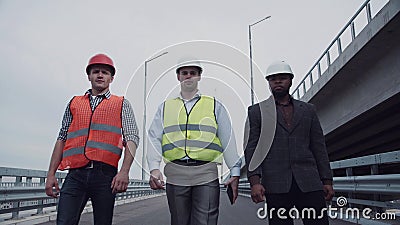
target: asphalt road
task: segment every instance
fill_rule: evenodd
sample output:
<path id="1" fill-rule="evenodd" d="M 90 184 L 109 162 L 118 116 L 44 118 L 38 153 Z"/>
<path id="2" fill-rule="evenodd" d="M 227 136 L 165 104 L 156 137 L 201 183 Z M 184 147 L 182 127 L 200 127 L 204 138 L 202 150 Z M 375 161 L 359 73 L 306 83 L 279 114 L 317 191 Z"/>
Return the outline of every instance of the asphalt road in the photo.
<path id="1" fill-rule="evenodd" d="M 116 206 L 114 213 L 113 224 L 120 225 L 166 225 L 170 224 L 170 218 L 166 196 L 162 196 L 138 201 L 132 203 Z M 225 192 L 221 192 L 220 204 L 219 225 L 267 225 L 268 223 L 267 219 L 262 220 L 257 217 L 257 210 L 264 205 L 260 204 L 255 204 L 248 198 L 239 196 L 238 200 L 234 205 L 230 205 L 228 198 Z M 80 225 L 89 225 L 93 224 L 92 213 L 86 213 L 81 216 Z M 337 220 L 333 220 L 330 225 L 354 225 L 351 223 Z M 41 225 L 56 225 L 55 221 L 43 223 Z M 295 225 L 301 225 L 302 221 L 295 221 Z"/>

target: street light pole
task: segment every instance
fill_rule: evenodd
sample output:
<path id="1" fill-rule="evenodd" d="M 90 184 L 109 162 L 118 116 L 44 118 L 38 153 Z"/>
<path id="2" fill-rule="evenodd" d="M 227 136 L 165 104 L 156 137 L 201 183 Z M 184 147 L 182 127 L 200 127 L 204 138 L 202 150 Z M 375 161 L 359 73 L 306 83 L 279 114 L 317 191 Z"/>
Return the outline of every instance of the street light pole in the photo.
<path id="1" fill-rule="evenodd" d="M 251 94 L 251 104 L 254 105 L 254 89 L 253 72 L 253 68 L 252 63 L 253 65 L 252 55 L 252 51 L 251 34 L 251 27 L 261 22 L 270 18 L 272 16 L 268 16 L 254 23 L 249 25 L 248 27 L 249 35 L 249 45 L 250 67 L 250 76 Z"/>
<path id="2" fill-rule="evenodd" d="M 147 135 L 146 129 L 147 111 L 146 101 L 147 89 L 147 63 L 164 55 L 168 53 L 169 52 L 164 52 L 154 57 L 144 61 L 144 97 L 143 102 L 144 106 L 143 121 L 143 146 L 142 163 L 141 168 L 142 166 L 142 180 L 146 179 L 145 178 L 145 172 L 144 168 L 145 160 L 146 140 L 146 133 Z"/>

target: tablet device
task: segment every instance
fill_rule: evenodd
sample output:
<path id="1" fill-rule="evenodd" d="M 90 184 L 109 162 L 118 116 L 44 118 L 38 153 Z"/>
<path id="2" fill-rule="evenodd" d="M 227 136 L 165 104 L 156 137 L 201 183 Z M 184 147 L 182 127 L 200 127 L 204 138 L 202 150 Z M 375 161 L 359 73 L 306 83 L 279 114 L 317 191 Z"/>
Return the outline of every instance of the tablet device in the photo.
<path id="1" fill-rule="evenodd" d="M 227 189 L 227 194 L 231 204 L 232 206 L 234 202 L 233 201 L 233 190 L 230 184 L 229 186 L 228 184 Z"/>

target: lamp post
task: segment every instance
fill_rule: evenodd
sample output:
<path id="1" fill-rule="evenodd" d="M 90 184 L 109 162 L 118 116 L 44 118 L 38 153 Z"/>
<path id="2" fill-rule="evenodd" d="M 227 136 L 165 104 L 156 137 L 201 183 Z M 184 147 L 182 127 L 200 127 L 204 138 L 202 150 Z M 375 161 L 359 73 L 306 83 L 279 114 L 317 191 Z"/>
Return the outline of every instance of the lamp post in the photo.
<path id="1" fill-rule="evenodd" d="M 142 180 L 146 179 L 145 178 L 145 172 L 144 167 L 145 159 L 146 141 L 146 124 L 147 108 L 146 104 L 147 86 L 147 63 L 160 57 L 168 53 L 169 52 L 164 52 L 160 54 L 147 60 L 145 60 L 144 65 L 144 97 L 143 102 L 144 106 L 143 121 L 143 145 L 142 164 Z"/>
<path id="2" fill-rule="evenodd" d="M 252 52 L 251 35 L 251 27 L 261 22 L 270 18 L 272 16 L 268 16 L 254 23 L 249 25 L 248 27 L 249 33 L 249 48 L 250 54 L 249 52 L 250 58 L 250 73 L 251 91 L 251 102 L 253 106 L 254 104 L 254 88 L 253 75 L 252 58 Z"/>

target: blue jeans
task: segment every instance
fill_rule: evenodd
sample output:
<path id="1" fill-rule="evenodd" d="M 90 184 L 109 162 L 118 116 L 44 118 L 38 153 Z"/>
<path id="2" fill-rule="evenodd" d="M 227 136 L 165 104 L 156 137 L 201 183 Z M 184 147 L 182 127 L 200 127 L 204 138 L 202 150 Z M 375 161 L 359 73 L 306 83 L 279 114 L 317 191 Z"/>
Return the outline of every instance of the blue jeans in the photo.
<path id="1" fill-rule="evenodd" d="M 94 223 L 96 225 L 111 225 L 112 221 L 115 198 L 115 194 L 112 193 L 111 184 L 113 178 L 117 172 L 117 168 L 101 163 L 97 163 L 94 168 L 88 168 L 70 169 L 70 170 L 62 186 L 58 205 L 57 220 L 57 225 L 77 225 L 79 222 L 81 214 L 89 198 L 91 199 L 93 209 Z"/>

